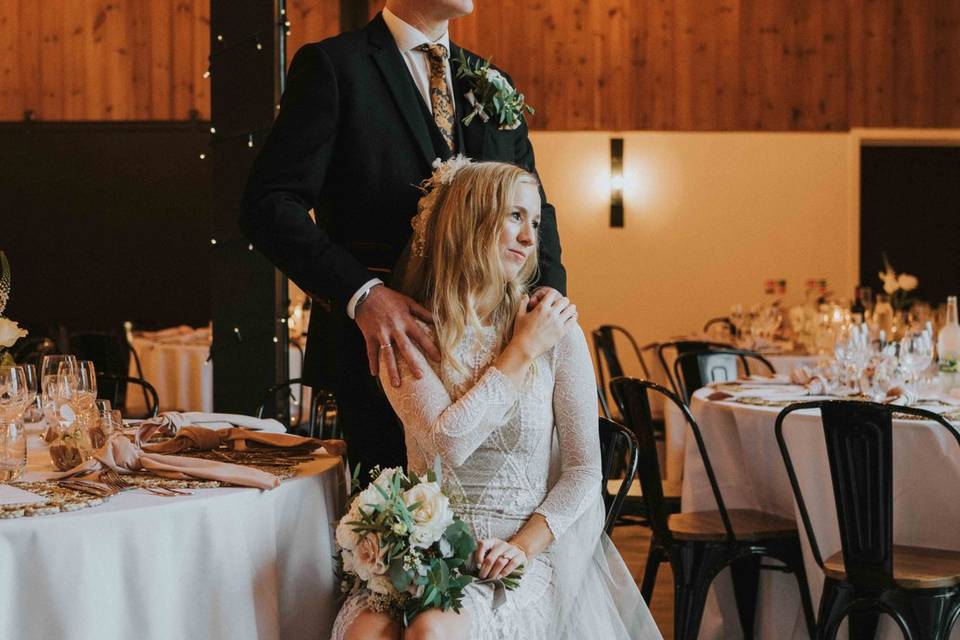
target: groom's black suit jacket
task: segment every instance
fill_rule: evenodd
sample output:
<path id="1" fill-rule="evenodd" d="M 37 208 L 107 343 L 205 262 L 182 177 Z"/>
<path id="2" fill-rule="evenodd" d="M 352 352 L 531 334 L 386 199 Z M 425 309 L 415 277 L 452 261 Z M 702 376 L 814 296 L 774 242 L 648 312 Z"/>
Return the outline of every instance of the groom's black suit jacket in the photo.
<path id="1" fill-rule="evenodd" d="M 240 225 L 253 244 L 312 297 L 320 301 L 312 316 L 304 374 L 306 381 L 338 389 L 356 371 L 366 371 L 366 357 L 359 329 L 345 314 L 345 306 L 355 291 L 374 276 L 383 277 L 398 259 L 411 233 L 410 223 L 420 194 L 416 186 L 431 173 L 433 159 L 450 155 L 383 18 L 379 14 L 365 28 L 302 47 L 292 61 L 278 117 L 254 165 L 243 199 Z M 534 171 L 534 156 L 525 123 L 514 131 L 499 131 L 492 117 L 486 124 L 477 117 L 466 127 L 459 122 L 470 109 L 465 97 L 467 82 L 454 76 L 461 49 L 451 42 L 457 121 L 457 151 L 476 160 L 508 161 Z M 543 203 L 540 231 L 540 284 L 566 291 L 554 209 L 540 191 Z M 315 209 L 316 223 L 309 218 L 308 209 Z M 464 51 L 469 60 L 477 57 Z"/>

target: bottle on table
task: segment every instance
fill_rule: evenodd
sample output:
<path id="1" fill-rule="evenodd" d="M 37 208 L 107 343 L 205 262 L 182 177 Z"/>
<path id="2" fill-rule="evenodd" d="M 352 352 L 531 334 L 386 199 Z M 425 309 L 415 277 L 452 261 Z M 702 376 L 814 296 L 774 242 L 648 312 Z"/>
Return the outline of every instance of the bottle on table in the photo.
<path id="1" fill-rule="evenodd" d="M 947 300 L 947 312 L 946 321 L 939 334 L 937 344 L 939 375 L 939 382 L 942 390 L 948 393 L 952 390 L 960 388 L 960 323 L 958 317 L 957 296 L 949 296 Z"/>
<path id="2" fill-rule="evenodd" d="M 862 290 L 863 288 L 859 286 L 855 288 L 854 297 L 854 301 L 850 309 L 852 318 L 855 323 L 861 323 L 865 318 L 865 306 L 862 299 Z"/>

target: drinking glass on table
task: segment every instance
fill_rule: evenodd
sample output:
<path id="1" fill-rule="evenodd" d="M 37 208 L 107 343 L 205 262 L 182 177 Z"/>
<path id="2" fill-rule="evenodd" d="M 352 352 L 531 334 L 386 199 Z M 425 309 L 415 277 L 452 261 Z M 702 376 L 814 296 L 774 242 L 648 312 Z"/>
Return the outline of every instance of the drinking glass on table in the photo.
<path id="1" fill-rule="evenodd" d="M 28 392 L 28 401 L 24 412 L 23 419 L 24 423 L 36 423 L 43 419 L 42 406 L 40 403 L 40 389 L 36 366 L 37 365 L 31 364 L 18 365 L 23 368 Z"/>
<path id="2" fill-rule="evenodd" d="M 77 363 L 77 356 L 66 354 L 59 354 L 57 355 L 47 355 L 43 357 L 40 373 L 41 377 L 41 382 L 47 375 L 57 375 L 60 371 L 60 367 L 63 362 L 68 362 Z"/>
<path id="3" fill-rule="evenodd" d="M 0 370 L 0 482 L 10 482 L 19 478 L 26 464 L 26 442 L 22 416 L 30 398 L 24 371 L 21 366 L 2 366 Z"/>
<path id="4" fill-rule="evenodd" d="M 910 380 L 909 384 L 912 385 L 914 391 L 919 395 L 919 376 L 932 364 L 934 351 L 932 337 L 925 331 L 920 330 L 908 333 L 900 342 L 900 362 L 909 374 Z"/>

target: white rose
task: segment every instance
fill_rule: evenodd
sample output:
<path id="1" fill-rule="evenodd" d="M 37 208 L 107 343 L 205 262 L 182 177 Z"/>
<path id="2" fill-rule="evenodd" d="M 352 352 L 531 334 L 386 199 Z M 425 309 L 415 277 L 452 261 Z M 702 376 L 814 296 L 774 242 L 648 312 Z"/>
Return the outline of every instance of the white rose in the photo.
<path id="1" fill-rule="evenodd" d="M 362 580 L 368 583 L 374 576 L 386 573 L 387 567 L 384 556 L 386 550 L 381 546 L 379 537 L 375 534 L 370 533 L 362 537 L 353 552 L 354 573 Z"/>
<path id="2" fill-rule="evenodd" d="M 886 271 L 879 273 L 879 277 L 884 283 L 883 287 L 885 292 L 891 295 L 899 289 L 898 278 L 896 274 L 893 270 L 888 268 Z"/>
<path id="3" fill-rule="evenodd" d="M 391 581 L 386 575 L 375 575 L 366 583 L 371 592 L 383 595 L 390 595 L 396 593 L 396 590 Z"/>
<path id="4" fill-rule="evenodd" d="M 355 573 L 355 562 L 354 557 L 351 551 L 347 550 L 342 550 L 341 554 L 342 560 L 342 567 L 345 572 Z"/>
<path id="5" fill-rule="evenodd" d="M 359 541 L 359 535 L 353 531 L 354 524 L 347 524 L 358 522 L 361 516 L 359 509 L 360 501 L 355 499 L 350 510 L 345 516 L 343 516 L 336 527 L 335 536 L 336 541 L 340 548 L 349 551 L 353 551 Z"/>
<path id="6" fill-rule="evenodd" d="M 489 82 L 494 83 L 501 81 L 505 82 L 504 76 L 498 71 L 492 68 L 488 68 L 485 73 L 486 78 Z"/>
<path id="7" fill-rule="evenodd" d="M 434 482 L 423 482 L 404 492 L 403 497 L 405 503 L 408 507 L 416 503 L 420 504 L 410 512 L 415 522 L 410 535 L 411 545 L 415 547 L 426 548 L 441 538 L 445 530 L 453 521 L 453 513 L 449 505 L 449 500 L 442 492 L 438 483 Z"/>
<path id="8" fill-rule="evenodd" d="M 20 328 L 17 323 L 4 317 L 0 316 L 0 348 L 7 348 L 11 347 L 21 338 L 25 337 L 28 333 L 26 330 Z"/>
<path id="9" fill-rule="evenodd" d="M 918 284 L 918 278 L 910 274 L 903 273 L 898 276 L 898 282 L 899 288 L 905 291 L 911 291 L 917 288 Z"/>

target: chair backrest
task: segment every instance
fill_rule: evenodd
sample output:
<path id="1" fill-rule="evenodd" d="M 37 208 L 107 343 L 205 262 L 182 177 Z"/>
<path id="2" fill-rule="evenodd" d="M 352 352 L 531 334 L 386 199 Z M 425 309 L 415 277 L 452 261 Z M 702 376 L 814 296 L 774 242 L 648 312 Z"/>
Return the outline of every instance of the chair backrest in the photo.
<path id="1" fill-rule="evenodd" d="M 628 340 L 632 347 L 642 370 L 644 378 L 650 379 L 650 374 L 641 349 L 629 331 L 623 327 L 615 325 L 602 325 L 591 332 L 598 371 L 598 388 L 601 405 L 606 416 L 611 415 L 608 399 L 607 384 L 608 380 L 625 375 L 616 347 L 615 334 L 620 333 Z"/>
<path id="2" fill-rule="evenodd" d="M 688 404 L 693 392 L 709 383 L 737 380 L 738 374 L 738 361 L 745 374 L 749 376 L 751 372 L 750 365 L 751 360 L 765 368 L 770 375 L 775 374 L 775 369 L 767 359 L 757 352 L 740 349 L 713 347 L 701 350 L 689 351 L 678 354 L 674 362 L 673 374 L 677 382 L 679 390 L 678 395 Z"/>
<path id="3" fill-rule="evenodd" d="M 146 417 L 153 417 L 159 414 L 159 399 L 156 389 L 148 382 L 141 378 L 97 372 L 97 389 L 99 398 L 109 400 L 114 408 L 118 408 L 125 412 L 125 396 L 121 395 L 121 391 L 126 389 L 128 385 L 140 386 L 144 395 L 146 411 Z"/>
<path id="4" fill-rule="evenodd" d="M 817 563 L 822 569 L 823 560 L 783 433 L 784 421 L 790 413 L 805 409 L 820 409 L 840 533 L 841 544 L 846 574 L 854 583 L 891 585 L 893 581 L 893 413 L 922 417 L 940 424 L 960 443 L 960 433 L 940 415 L 920 409 L 857 401 L 828 400 L 793 404 L 782 410 L 776 419 L 775 434 L 812 552 Z"/>
<path id="5" fill-rule="evenodd" d="M 266 414 L 282 423 L 288 432 L 292 431 L 303 425 L 304 410 L 302 404 L 304 385 L 301 378 L 292 378 L 271 387 L 264 393 L 256 412 L 256 418 L 264 418 Z M 313 433 L 313 415 L 307 410 L 306 429 L 308 433 Z M 298 395 L 295 391 L 295 387 L 300 387 Z"/>
<path id="6" fill-rule="evenodd" d="M 634 433 L 622 425 L 602 417 L 599 420 L 599 435 L 601 450 L 602 489 L 607 508 L 607 512 L 604 529 L 608 535 L 612 532 L 615 523 L 618 518 L 624 502 L 628 494 L 637 470 L 639 455 L 639 443 Z M 624 478 L 618 491 L 615 495 L 610 495 L 607 489 L 607 484 L 610 479 L 615 462 L 626 459 L 626 466 L 624 470 Z"/>
<path id="7" fill-rule="evenodd" d="M 717 317 L 711 319 L 706 322 L 703 328 L 703 333 L 708 335 L 711 328 L 716 325 L 722 326 L 726 328 L 730 336 L 736 336 L 737 334 L 736 327 L 728 317 Z"/>
<path id="8" fill-rule="evenodd" d="M 682 413 L 694 436 L 728 539 L 732 542 L 736 539 L 722 495 L 698 425 L 684 402 L 668 389 L 650 381 L 627 378 L 618 378 L 611 381 L 611 391 L 624 408 L 625 423 L 635 434 L 639 442 L 639 459 L 638 474 L 646 504 L 648 517 L 654 534 L 662 542 L 667 543 L 672 540 L 668 525 L 669 513 L 664 500 L 649 393 L 661 394 L 668 402 L 672 402 Z"/>
<path id="9" fill-rule="evenodd" d="M 58 352 L 56 345 L 50 338 L 44 337 L 35 337 L 19 341 L 11 350 L 11 354 L 17 364 L 34 364 L 39 372 L 44 356 L 54 354 Z"/>
<path id="10" fill-rule="evenodd" d="M 76 355 L 79 360 L 92 360 L 98 373 L 107 373 L 119 376 L 126 376 L 129 372 L 131 352 L 132 350 L 123 333 L 95 332 L 75 333 L 69 336 L 70 352 Z"/>
<path id="11" fill-rule="evenodd" d="M 335 397 L 333 393 L 321 387 L 312 388 L 302 382 L 302 378 L 293 378 L 271 387 L 265 392 L 257 409 L 257 417 L 262 418 L 267 415 L 281 422 L 288 431 L 305 431 L 307 435 L 326 439 L 342 437 L 339 432 Z M 285 415 L 278 415 L 276 409 L 284 403 L 277 401 L 280 393 L 285 393 L 290 409 Z M 303 399 L 308 388 L 310 392 L 309 408 L 305 410 Z M 299 403 L 293 389 L 300 385 Z M 297 420 L 292 420 L 295 415 Z"/>
<path id="12" fill-rule="evenodd" d="M 342 438 L 343 436 L 340 426 L 335 394 L 329 390 L 317 387 L 313 389 L 310 412 L 313 421 L 310 433 L 311 437 L 318 437 L 322 439 Z"/>
<path id="13" fill-rule="evenodd" d="M 675 368 L 669 367 L 666 355 L 668 351 L 674 351 L 678 360 L 684 354 L 690 352 L 700 352 L 712 349 L 722 349 L 733 348 L 730 344 L 698 340 L 681 340 L 661 343 L 657 346 L 657 357 L 674 393 L 679 396 L 683 396 L 678 377 L 674 372 Z M 688 360 L 684 365 L 683 374 L 688 385 L 695 384 L 697 389 L 703 384 L 699 382 L 703 379 L 697 362 Z"/>

